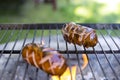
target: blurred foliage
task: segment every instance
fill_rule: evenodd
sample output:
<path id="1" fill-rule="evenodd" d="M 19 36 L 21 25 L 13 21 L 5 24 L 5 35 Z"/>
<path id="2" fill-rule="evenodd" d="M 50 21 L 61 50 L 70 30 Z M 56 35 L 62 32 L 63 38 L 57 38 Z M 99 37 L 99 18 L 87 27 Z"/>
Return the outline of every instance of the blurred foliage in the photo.
<path id="1" fill-rule="evenodd" d="M 15 14 L 19 13 L 21 7 L 25 2 L 27 0 L 0 0 L 0 14 L 11 14 L 11 15 L 15 13 Z"/>
<path id="2" fill-rule="evenodd" d="M 72 21 L 82 23 L 119 23 L 120 21 L 120 11 L 119 9 L 120 5 L 120 1 L 118 0 L 111 1 L 107 0 L 57 0 L 57 9 L 56 11 L 52 10 L 52 5 L 50 4 L 46 4 L 42 2 L 38 5 L 40 6 L 35 7 L 34 4 L 33 0 L 27 0 L 27 2 L 23 5 L 21 6 L 21 10 L 18 14 L 14 14 L 14 15 L 9 14 L 11 10 L 9 8 L 7 13 L 7 15 L 0 14 L 0 23 L 48 23 L 65 22 L 70 22 Z"/>

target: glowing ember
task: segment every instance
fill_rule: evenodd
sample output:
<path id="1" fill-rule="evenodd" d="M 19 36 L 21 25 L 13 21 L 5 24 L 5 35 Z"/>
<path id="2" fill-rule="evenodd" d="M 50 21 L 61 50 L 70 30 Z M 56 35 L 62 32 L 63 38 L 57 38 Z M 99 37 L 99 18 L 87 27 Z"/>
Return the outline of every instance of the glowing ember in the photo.
<path id="1" fill-rule="evenodd" d="M 52 80 L 76 80 L 76 76 L 77 66 L 72 66 L 71 71 L 69 67 L 68 66 L 66 70 L 60 77 L 58 76 L 52 76 Z"/>

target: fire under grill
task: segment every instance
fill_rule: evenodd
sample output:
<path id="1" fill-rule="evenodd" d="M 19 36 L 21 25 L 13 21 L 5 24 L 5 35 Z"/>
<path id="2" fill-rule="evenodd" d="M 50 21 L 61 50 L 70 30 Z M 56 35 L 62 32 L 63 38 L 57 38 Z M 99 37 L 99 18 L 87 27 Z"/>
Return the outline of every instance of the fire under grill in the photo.
<path id="1" fill-rule="evenodd" d="M 67 43 L 63 38 L 61 31 L 61 29 L 63 25 L 63 23 L 59 24 L 54 23 L 56 24 L 1 24 L 0 27 L 0 80 L 51 80 L 51 75 L 49 75 L 40 69 L 39 69 L 28 64 L 23 60 L 21 54 L 21 50 L 25 44 L 30 43 L 39 43 L 43 40 L 45 42 L 45 46 L 53 48 L 62 53 L 67 60 L 69 66 L 77 65 L 77 66 L 80 70 L 78 70 L 76 76 L 76 80 L 120 80 L 120 24 L 81 24 L 92 28 L 97 29 L 96 30 L 98 37 L 98 43 L 95 47 L 89 48 L 85 48 L 82 46 L 75 45 Z M 81 70 L 81 65 L 83 63 L 82 56 L 80 56 L 84 53 L 85 55 L 86 53 L 89 60 L 87 67 L 83 70 Z"/>

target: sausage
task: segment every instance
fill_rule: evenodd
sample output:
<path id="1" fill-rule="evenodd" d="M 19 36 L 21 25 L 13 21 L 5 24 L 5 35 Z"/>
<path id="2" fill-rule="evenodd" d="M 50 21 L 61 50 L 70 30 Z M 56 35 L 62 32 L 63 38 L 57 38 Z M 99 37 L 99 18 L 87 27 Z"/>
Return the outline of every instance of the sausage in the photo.
<path id="1" fill-rule="evenodd" d="M 65 24 L 65 26 L 63 26 L 62 31 L 63 36 L 64 40 L 70 43 L 76 44 L 80 46 L 82 45 L 87 48 L 89 47 L 93 47 L 97 44 L 98 40 L 97 35 L 95 30 L 91 28 L 85 26 L 79 25 L 73 22 L 69 22 L 71 23 Z"/>
<path id="2" fill-rule="evenodd" d="M 28 43 L 30 44 L 26 44 L 23 48 L 22 51 L 22 55 L 23 59 L 29 63 L 30 64 L 40 69 L 41 69 L 49 74 L 54 75 L 60 75 L 65 71 L 67 67 L 66 60 L 62 55 L 63 54 L 61 54 L 57 51 L 52 48 L 44 47 L 43 45 L 34 43 Z"/>

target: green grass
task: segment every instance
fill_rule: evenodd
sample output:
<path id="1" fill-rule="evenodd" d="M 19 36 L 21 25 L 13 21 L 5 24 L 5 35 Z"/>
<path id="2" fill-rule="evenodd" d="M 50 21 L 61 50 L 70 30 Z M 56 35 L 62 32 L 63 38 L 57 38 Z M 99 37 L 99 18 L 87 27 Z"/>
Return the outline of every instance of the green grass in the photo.
<path id="1" fill-rule="evenodd" d="M 118 10 L 113 11 L 115 12 L 108 12 L 110 11 L 104 12 L 103 12 L 100 10 L 105 8 L 103 7 L 107 5 L 102 3 L 96 2 L 93 0 L 85 0 L 87 1 L 81 0 L 82 1 L 77 0 L 71 1 L 73 0 L 68 0 L 71 2 L 67 2 L 67 0 L 57 0 L 57 10 L 55 11 L 52 10 L 52 5 L 48 4 L 40 3 L 41 4 L 37 7 L 35 7 L 33 2 L 31 1 L 33 0 L 28 0 L 21 8 L 21 10 L 19 14 L 9 14 L 9 11 L 7 11 L 8 13 L 4 15 L 5 14 L 0 14 L 0 23 L 55 23 L 68 22 L 75 21 L 73 22 L 84 23 L 116 23 L 120 22 L 120 11 Z"/>

